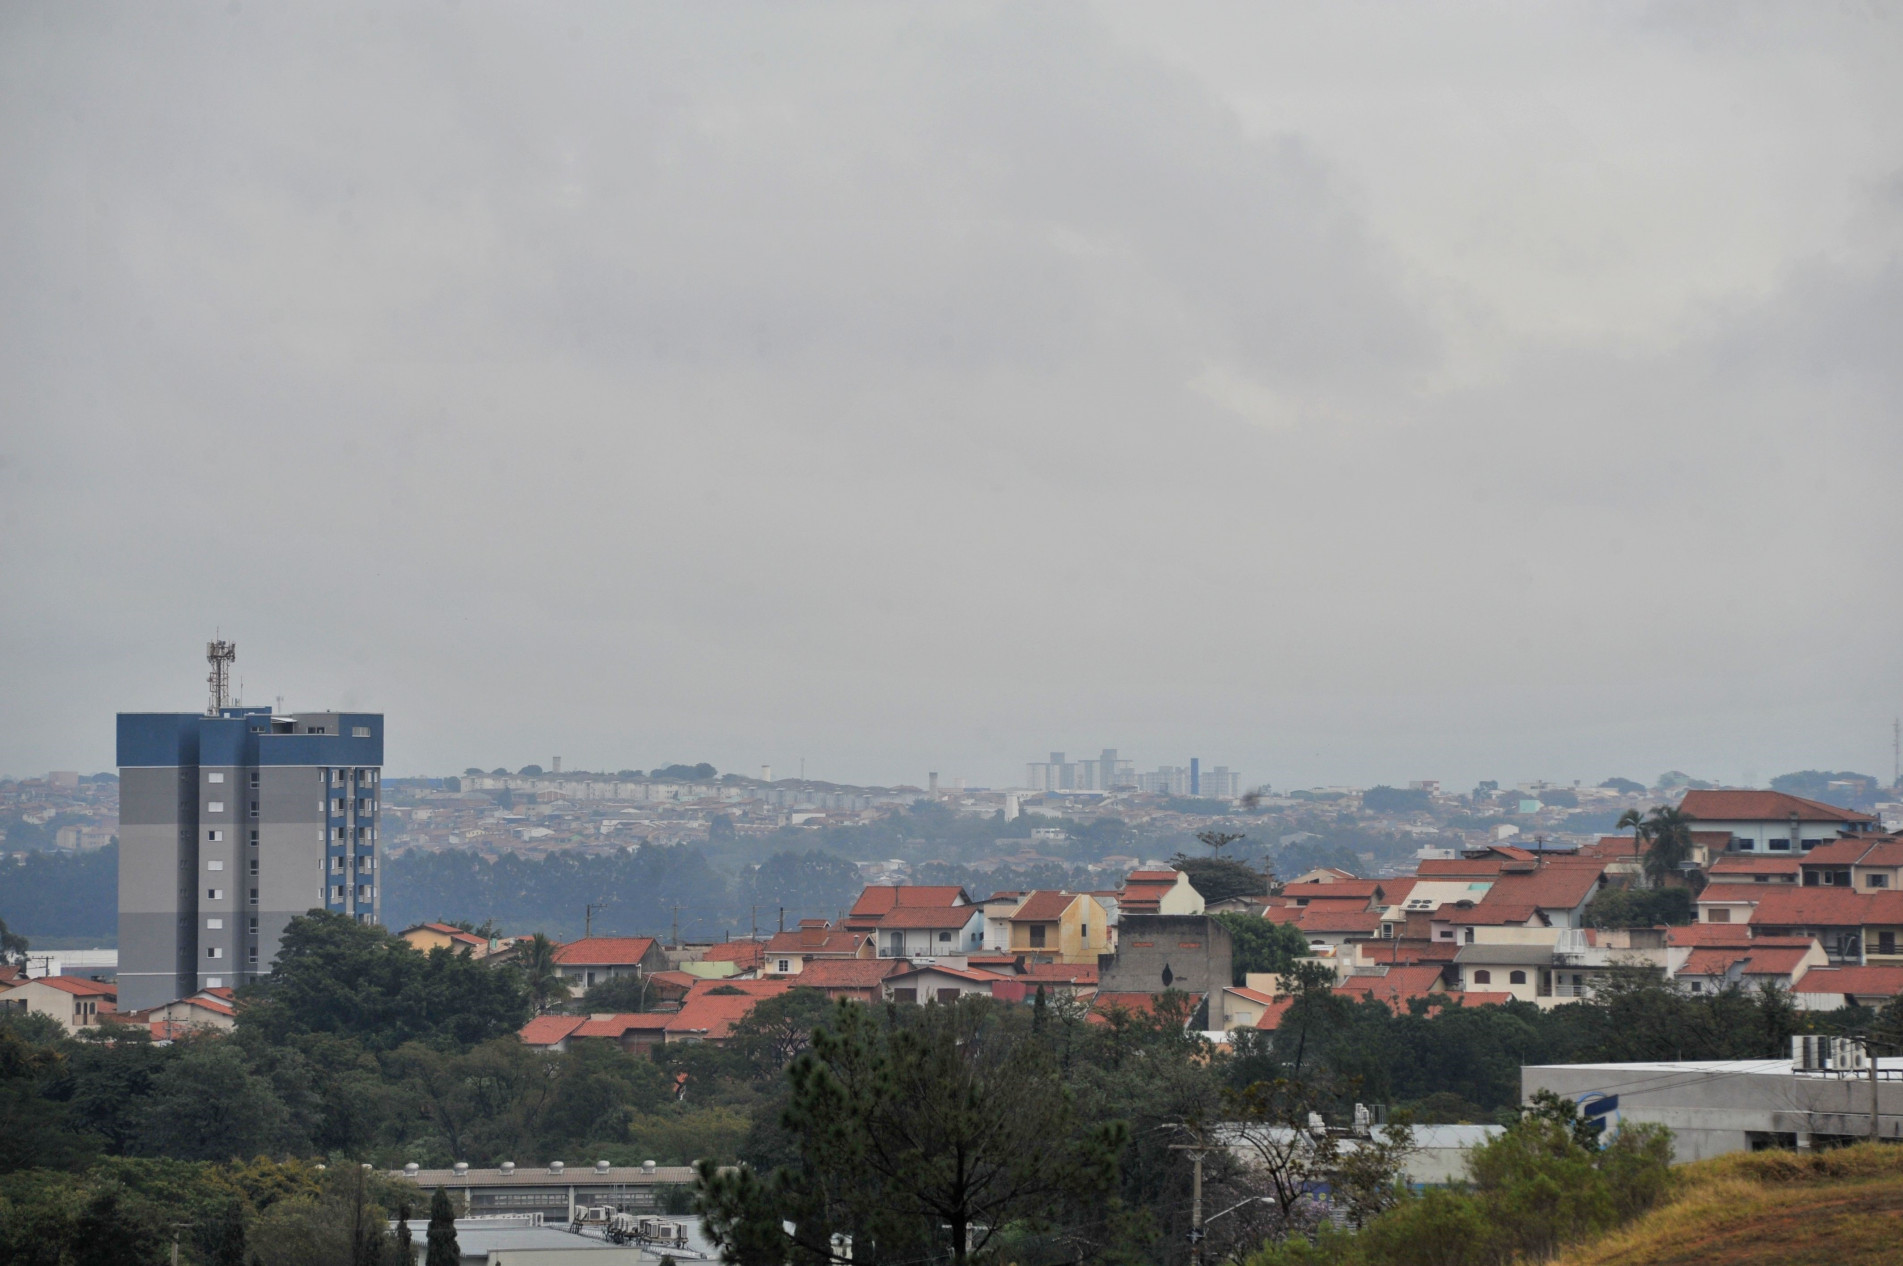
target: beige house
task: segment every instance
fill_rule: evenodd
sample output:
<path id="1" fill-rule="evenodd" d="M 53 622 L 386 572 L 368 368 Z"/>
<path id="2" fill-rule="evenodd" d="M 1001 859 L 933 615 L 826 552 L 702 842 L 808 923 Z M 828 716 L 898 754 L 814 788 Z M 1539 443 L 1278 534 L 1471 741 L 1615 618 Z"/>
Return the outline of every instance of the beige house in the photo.
<path id="1" fill-rule="evenodd" d="M 1039 961 L 1095 965 L 1099 955 L 1109 951 L 1105 909 L 1091 895 L 1054 891 L 1036 891 L 1029 894 L 1010 917 L 1009 952 Z"/>
<path id="2" fill-rule="evenodd" d="M 26 981 L 0 993 L 0 1007 L 15 1011 L 47 1015 L 58 1021 L 71 1036 L 116 1014 L 116 985 L 70 976 L 50 976 Z"/>

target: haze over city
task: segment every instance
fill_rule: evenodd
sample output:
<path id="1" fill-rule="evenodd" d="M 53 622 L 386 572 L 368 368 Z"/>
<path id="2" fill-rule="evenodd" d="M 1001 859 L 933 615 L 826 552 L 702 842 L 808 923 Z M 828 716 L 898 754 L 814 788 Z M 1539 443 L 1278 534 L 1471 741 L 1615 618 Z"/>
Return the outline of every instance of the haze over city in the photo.
<path id="1" fill-rule="evenodd" d="M 1651 778 L 1672 767 L 1731 783 L 1802 767 L 1885 768 L 1903 676 L 1895 650 L 1903 212 L 1895 13 L 1861 6 L 976 6 L 848 9 L 400 8 L 340 4 L 301 9 L 13 6 L 0 16 L 2 300 L 0 769 L 110 768 L 115 710 L 193 708 L 213 632 L 238 641 L 247 702 L 385 710 L 394 774 L 565 758 L 578 769 L 695 761 L 864 783 L 918 782 L 928 769 L 998 785 L 1043 750 L 1115 744 L 1145 762 L 1205 755 L 1280 787 L 1406 779 Z"/>

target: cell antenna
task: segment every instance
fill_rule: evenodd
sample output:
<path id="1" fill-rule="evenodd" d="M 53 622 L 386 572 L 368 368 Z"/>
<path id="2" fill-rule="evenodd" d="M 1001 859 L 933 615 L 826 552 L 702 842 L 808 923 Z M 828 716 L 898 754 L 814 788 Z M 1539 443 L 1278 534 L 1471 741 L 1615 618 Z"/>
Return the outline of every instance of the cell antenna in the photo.
<path id="1" fill-rule="evenodd" d="M 217 716 L 230 705 L 230 690 L 229 685 L 230 671 L 236 655 L 235 643 L 222 640 L 215 640 L 207 644 L 207 659 L 212 667 L 207 679 L 210 690 L 207 716 Z"/>

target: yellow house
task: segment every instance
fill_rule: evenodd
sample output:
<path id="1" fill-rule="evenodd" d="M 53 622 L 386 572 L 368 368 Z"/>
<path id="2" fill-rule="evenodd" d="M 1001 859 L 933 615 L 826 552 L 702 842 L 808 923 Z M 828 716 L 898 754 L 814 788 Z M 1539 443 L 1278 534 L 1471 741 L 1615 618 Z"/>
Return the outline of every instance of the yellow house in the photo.
<path id="1" fill-rule="evenodd" d="M 1103 907 L 1093 896 L 1058 891 L 1036 891 L 1029 894 L 1010 918 L 1010 952 L 1037 960 L 1075 964 L 1096 964 L 1098 955 L 1109 951 L 1107 918 Z"/>

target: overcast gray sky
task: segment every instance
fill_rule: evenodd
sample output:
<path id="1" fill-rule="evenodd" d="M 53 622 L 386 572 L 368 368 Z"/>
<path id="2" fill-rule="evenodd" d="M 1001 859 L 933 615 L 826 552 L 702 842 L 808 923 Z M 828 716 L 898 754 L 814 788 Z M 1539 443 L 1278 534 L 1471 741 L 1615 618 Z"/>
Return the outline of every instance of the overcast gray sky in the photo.
<path id="1" fill-rule="evenodd" d="M 237 641 L 248 701 L 385 710 L 394 773 L 548 761 L 616 769 L 683 760 L 851 781 L 1013 781 L 1044 750 L 1118 747 L 1145 767 L 1198 755 L 1274 785 L 1693 774 L 1736 781 L 1814 765 L 1888 774 L 1903 612 L 1903 7 L 1872 4 L 750 5 L 476 4 L 5 5 L 0 30 L 0 771 L 110 767 L 114 711 L 202 707 L 203 645 L 216 628 Z"/>

